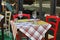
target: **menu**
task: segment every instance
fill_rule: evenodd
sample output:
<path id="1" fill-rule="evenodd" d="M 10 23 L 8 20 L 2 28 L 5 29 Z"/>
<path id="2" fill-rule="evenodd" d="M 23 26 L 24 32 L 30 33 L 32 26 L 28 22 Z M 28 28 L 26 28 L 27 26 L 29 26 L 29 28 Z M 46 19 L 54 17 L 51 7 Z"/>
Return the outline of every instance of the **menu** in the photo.
<path id="1" fill-rule="evenodd" d="M 26 27 L 32 27 L 30 26 L 34 27 L 32 26 L 38 26 L 30 22 L 21 22 L 19 23 L 14 23 L 17 28 L 20 28 L 21 26 Z"/>

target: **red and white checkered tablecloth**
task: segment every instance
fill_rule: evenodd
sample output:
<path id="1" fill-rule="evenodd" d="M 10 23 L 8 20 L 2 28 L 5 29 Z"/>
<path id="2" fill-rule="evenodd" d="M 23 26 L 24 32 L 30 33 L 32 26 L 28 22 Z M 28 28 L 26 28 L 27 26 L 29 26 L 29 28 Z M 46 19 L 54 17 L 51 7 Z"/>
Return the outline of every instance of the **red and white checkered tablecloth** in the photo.
<path id="1" fill-rule="evenodd" d="M 0 22 L 4 17 L 4 16 L 0 14 Z"/>
<path id="2" fill-rule="evenodd" d="M 16 35 L 17 32 L 16 31 L 17 29 L 16 28 L 18 28 L 22 33 L 24 33 L 27 37 L 31 38 L 31 40 L 41 40 L 45 34 L 49 29 L 51 27 L 51 25 L 45 22 L 44 24 L 44 21 L 38 21 L 40 24 L 39 25 L 34 25 L 33 27 L 31 24 L 30 26 L 26 26 L 25 28 L 23 25 L 20 24 L 21 26 L 19 26 L 19 28 L 18 27 L 16 27 L 16 25 L 13 24 L 13 22 L 11 22 L 12 23 L 12 27 L 14 25 L 14 27 L 13 29 L 16 33 L 14 35 Z M 16 29 L 15 31 L 14 28 Z"/>

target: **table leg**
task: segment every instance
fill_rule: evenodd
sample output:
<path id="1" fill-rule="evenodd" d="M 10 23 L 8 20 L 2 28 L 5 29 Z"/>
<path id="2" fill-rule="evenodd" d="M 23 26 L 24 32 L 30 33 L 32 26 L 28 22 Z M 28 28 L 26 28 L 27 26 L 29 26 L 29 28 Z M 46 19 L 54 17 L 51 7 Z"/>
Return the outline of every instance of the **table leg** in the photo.
<path id="1" fill-rule="evenodd" d="M 45 36 L 45 40 L 48 40 L 48 32 L 46 32 Z"/>

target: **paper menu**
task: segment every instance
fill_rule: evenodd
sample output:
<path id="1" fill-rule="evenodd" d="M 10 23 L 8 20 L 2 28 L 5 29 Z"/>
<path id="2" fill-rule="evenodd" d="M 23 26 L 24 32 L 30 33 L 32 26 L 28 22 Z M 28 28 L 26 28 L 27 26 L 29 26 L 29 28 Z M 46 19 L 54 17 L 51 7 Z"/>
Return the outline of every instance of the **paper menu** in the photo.
<path id="1" fill-rule="evenodd" d="M 22 27 L 20 26 L 26 27 L 32 25 L 32 23 L 28 22 L 21 22 L 19 23 L 13 23 L 18 27 Z"/>
<path id="2" fill-rule="evenodd" d="M 20 26 L 27 27 L 33 26 L 31 27 L 36 26 L 38 26 L 30 22 L 21 22 L 19 23 L 14 23 L 16 27 L 17 25 L 17 29 L 18 28 L 22 27 Z"/>

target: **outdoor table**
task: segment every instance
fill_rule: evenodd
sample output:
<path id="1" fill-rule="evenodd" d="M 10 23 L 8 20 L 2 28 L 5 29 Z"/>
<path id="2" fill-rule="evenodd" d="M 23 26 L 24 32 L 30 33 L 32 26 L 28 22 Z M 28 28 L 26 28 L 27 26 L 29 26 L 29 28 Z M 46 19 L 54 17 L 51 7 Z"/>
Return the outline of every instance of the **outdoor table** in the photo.
<path id="1" fill-rule="evenodd" d="M 14 39 L 16 37 L 17 29 L 18 29 L 28 37 L 32 40 L 41 40 L 44 36 L 47 31 L 48 31 L 51 26 L 50 24 L 41 20 L 33 19 L 23 19 L 25 20 L 22 19 L 20 20 L 16 21 L 18 22 L 12 21 L 11 20 L 11 24 L 13 33 Z"/>

